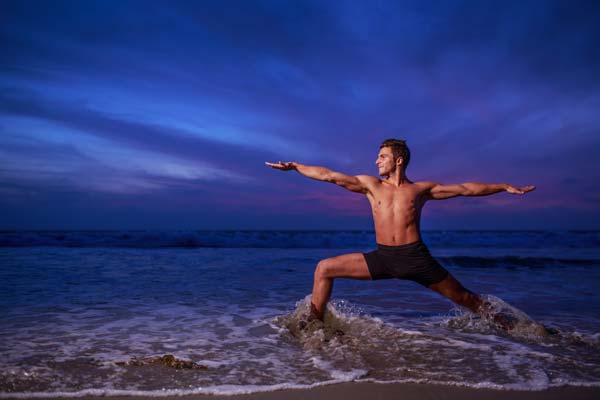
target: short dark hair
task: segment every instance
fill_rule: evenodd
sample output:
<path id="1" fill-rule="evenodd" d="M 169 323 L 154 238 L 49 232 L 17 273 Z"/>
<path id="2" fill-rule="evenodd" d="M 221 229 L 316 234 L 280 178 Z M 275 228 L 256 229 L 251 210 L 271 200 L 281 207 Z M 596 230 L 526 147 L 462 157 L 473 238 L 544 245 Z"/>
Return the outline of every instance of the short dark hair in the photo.
<path id="1" fill-rule="evenodd" d="M 386 139 L 381 143 L 380 148 L 389 147 L 391 148 L 394 159 L 401 158 L 403 159 L 403 166 L 405 170 L 410 162 L 410 151 L 407 145 L 405 140 L 393 139 Z"/>

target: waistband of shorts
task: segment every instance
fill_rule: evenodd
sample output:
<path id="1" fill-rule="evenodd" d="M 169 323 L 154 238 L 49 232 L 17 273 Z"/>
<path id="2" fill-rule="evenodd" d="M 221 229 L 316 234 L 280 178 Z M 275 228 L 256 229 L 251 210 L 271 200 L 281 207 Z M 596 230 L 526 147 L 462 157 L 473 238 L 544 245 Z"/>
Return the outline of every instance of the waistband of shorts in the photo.
<path id="1" fill-rule="evenodd" d="M 414 248 L 419 246 L 424 245 L 424 244 L 421 238 L 418 241 L 402 245 L 394 246 L 385 245 L 377 243 L 377 246 L 379 250 L 393 251 L 396 250 L 404 250 Z"/>

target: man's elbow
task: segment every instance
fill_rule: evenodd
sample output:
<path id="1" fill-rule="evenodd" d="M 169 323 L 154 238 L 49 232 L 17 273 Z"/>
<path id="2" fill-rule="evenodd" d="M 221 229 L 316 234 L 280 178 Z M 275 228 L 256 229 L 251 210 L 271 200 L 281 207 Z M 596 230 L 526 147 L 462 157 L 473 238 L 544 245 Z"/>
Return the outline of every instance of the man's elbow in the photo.
<path id="1" fill-rule="evenodd" d="M 461 186 L 460 189 L 459 194 L 463 196 L 474 196 L 478 195 L 477 191 L 473 190 L 475 189 L 467 185 L 459 185 Z"/>
<path id="2" fill-rule="evenodd" d="M 330 173 L 323 173 L 319 179 L 325 182 L 337 184 L 338 183 L 336 178 L 334 174 Z"/>

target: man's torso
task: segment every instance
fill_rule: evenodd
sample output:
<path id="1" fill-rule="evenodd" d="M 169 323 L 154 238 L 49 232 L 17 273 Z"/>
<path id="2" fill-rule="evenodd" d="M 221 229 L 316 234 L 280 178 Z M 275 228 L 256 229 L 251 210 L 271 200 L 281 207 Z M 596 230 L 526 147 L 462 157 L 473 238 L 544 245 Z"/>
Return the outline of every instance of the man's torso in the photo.
<path id="1" fill-rule="evenodd" d="M 397 246 L 415 242 L 420 240 L 420 224 L 421 210 L 428 198 L 429 189 L 433 186 L 431 182 L 412 182 L 408 181 L 399 186 L 394 185 L 378 178 L 369 179 L 367 196 L 371 205 L 376 235 L 377 243 L 390 246 Z"/>

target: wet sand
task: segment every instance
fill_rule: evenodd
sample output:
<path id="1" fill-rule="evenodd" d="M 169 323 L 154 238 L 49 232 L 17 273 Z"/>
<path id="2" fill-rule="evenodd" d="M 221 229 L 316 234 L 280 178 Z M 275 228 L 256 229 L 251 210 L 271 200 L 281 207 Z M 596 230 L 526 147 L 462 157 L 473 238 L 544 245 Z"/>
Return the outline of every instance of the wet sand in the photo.
<path id="1" fill-rule="evenodd" d="M 310 389 L 288 389 L 269 392 L 235 395 L 197 395 L 154 397 L 159 399 L 172 400 L 273 400 L 277 399 L 294 400 L 312 399 L 317 400 L 357 400 L 362 399 L 375 400 L 379 399 L 386 400 L 396 399 L 411 400 L 432 399 L 441 400 L 445 399 L 452 400 L 475 399 L 496 400 L 503 399 L 520 400 L 551 399 L 562 400 L 566 398 L 570 400 L 600 399 L 600 387 L 560 387 L 539 391 L 496 390 L 490 389 L 476 389 L 463 387 L 425 384 L 383 384 L 362 382 L 358 383 L 351 382 L 317 387 Z M 134 400 L 145 396 L 84 396 L 77 399 L 97 400 L 100 398 L 110 400 Z M 67 399 L 58 397 L 53 400 Z"/>

